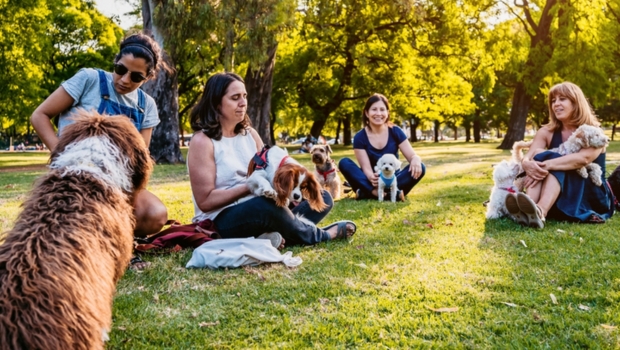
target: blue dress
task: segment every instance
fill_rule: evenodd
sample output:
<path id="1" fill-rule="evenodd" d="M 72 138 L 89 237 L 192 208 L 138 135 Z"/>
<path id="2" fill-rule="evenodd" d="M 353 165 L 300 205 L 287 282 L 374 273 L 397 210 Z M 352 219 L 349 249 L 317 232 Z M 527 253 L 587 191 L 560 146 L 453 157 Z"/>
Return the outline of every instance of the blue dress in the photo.
<path id="1" fill-rule="evenodd" d="M 602 153 L 593 161 L 602 168 L 602 186 L 597 186 L 588 178 L 582 178 L 575 170 L 565 171 L 550 171 L 550 174 L 554 176 L 559 181 L 561 189 L 561 193 L 547 215 L 547 218 L 561 221 L 578 222 L 601 222 L 610 218 L 614 214 L 613 196 L 605 179 L 605 153 Z M 542 161 L 562 157 L 559 153 L 549 151 L 545 151 L 535 156 L 533 160 Z M 551 143 L 549 147 L 554 148 L 562 144 L 561 130 L 556 130 L 553 135 Z M 594 221 L 591 217 L 595 216 Z"/>

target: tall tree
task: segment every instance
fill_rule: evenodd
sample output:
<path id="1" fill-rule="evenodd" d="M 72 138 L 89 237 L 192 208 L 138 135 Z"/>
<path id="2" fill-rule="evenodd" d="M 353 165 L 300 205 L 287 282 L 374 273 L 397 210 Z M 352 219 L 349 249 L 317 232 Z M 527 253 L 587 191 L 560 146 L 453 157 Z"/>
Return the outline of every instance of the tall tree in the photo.
<path id="1" fill-rule="evenodd" d="M 552 41 L 552 24 L 555 17 L 560 16 L 565 9 L 569 5 L 567 0 L 550 0 L 542 1 L 542 5 L 537 3 L 531 6 L 529 0 L 522 0 L 519 4 L 516 0 L 512 5 L 502 1 L 523 26 L 530 38 L 529 52 L 513 94 L 508 130 L 499 148 L 504 149 L 511 149 L 515 141 L 523 140 L 526 123 L 531 104 L 542 80 L 548 72 L 546 66 L 553 56 L 554 45 Z"/>
<path id="2" fill-rule="evenodd" d="M 149 81 L 142 86 L 143 90 L 153 97 L 157 105 L 160 121 L 159 125 L 154 129 L 150 146 L 150 151 L 151 155 L 157 163 L 178 163 L 184 161 L 180 151 L 179 134 L 178 105 L 178 88 L 176 71 L 163 69 L 159 72 L 155 80 Z M 142 0 L 142 12 L 144 32 L 152 36 L 159 44 L 163 52 L 162 58 L 168 67 L 174 67 L 174 63 L 166 51 L 164 36 L 161 30 L 154 19 L 155 13 L 154 14 L 156 4 L 154 0 Z"/>

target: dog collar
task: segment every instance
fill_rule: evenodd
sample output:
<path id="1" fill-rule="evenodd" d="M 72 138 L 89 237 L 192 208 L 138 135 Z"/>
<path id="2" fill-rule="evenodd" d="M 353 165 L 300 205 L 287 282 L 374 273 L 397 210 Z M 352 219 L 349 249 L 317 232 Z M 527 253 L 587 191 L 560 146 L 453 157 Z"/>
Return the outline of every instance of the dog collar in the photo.
<path id="1" fill-rule="evenodd" d="M 327 181 L 327 178 L 329 174 L 336 172 L 336 168 L 333 168 L 327 171 L 323 172 L 321 171 L 317 168 L 316 170 L 318 174 L 322 175 L 323 176 L 325 181 Z"/>
<path id="2" fill-rule="evenodd" d="M 500 189 L 504 190 L 510 193 L 516 193 L 515 189 L 512 187 L 500 187 Z"/>
<path id="3" fill-rule="evenodd" d="M 392 183 L 392 182 L 395 178 L 395 176 L 393 176 L 390 178 L 388 178 L 384 177 L 383 173 L 380 173 L 379 175 L 384 184 L 388 187 L 390 187 Z"/>

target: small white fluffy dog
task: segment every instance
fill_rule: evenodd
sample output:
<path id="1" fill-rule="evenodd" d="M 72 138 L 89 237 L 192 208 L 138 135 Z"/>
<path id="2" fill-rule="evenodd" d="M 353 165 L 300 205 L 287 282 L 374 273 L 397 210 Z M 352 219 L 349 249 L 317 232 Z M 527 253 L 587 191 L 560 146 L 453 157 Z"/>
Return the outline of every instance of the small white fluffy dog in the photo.
<path id="1" fill-rule="evenodd" d="M 395 176 L 396 171 L 400 169 L 402 163 L 392 154 L 384 154 L 378 161 L 374 172 L 379 173 L 378 188 L 378 200 L 382 203 L 384 196 L 384 192 L 386 187 L 390 189 L 391 199 L 392 202 L 396 202 L 396 197 L 398 189 L 396 175 Z"/>
<path id="2" fill-rule="evenodd" d="M 510 193 L 516 193 L 520 191 L 514 183 L 516 176 L 522 171 L 519 163 L 512 161 L 503 160 L 494 166 L 493 175 L 494 186 L 492 190 L 487 206 L 486 219 L 495 219 L 509 215 L 505 205 L 506 196 Z"/>
<path id="3" fill-rule="evenodd" d="M 289 202 L 298 203 L 305 198 L 313 210 L 318 211 L 324 210 L 327 206 L 324 201 L 321 192 L 322 188 L 312 172 L 309 171 L 288 155 L 287 151 L 277 146 L 274 146 L 263 151 L 262 158 L 258 153 L 249 164 L 247 185 L 252 193 L 257 196 L 263 196 L 274 199 L 279 207 L 288 207 Z"/>
<path id="4" fill-rule="evenodd" d="M 598 148 L 606 147 L 609 143 L 609 139 L 601 128 L 584 124 L 579 127 L 566 141 L 556 148 L 550 149 L 550 151 L 565 155 L 579 152 L 583 148 L 587 148 L 591 147 Z M 602 186 L 602 169 L 597 163 L 590 163 L 584 167 L 576 169 L 577 173 L 584 178 L 590 178 L 593 183 L 598 186 Z M 519 141 L 513 145 L 513 155 L 518 162 L 522 161 L 523 157 L 521 149 L 530 147 L 532 142 Z"/>

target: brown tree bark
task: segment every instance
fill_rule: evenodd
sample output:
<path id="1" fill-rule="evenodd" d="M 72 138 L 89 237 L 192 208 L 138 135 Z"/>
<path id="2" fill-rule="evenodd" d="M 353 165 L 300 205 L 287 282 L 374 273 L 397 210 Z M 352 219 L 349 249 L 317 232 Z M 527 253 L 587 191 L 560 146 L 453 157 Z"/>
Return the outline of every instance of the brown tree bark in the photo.
<path id="1" fill-rule="evenodd" d="M 248 107 L 247 111 L 253 126 L 256 129 L 264 144 L 269 145 L 275 144 L 275 139 L 273 138 L 270 120 L 271 102 L 271 97 L 273 81 L 273 74 L 277 47 L 277 43 L 269 48 L 266 60 L 260 66 L 257 70 L 248 67 L 245 78 L 245 83 L 248 95 Z"/>
<path id="2" fill-rule="evenodd" d="M 162 70 L 158 72 L 157 79 L 146 82 L 141 88 L 155 100 L 158 110 L 160 123 L 153 131 L 149 150 L 156 163 L 179 163 L 184 161 L 180 151 L 179 138 L 178 99 L 177 77 L 175 71 L 169 72 Z M 144 33 L 152 36 L 159 44 L 163 51 L 163 59 L 170 67 L 174 67 L 173 62 L 164 49 L 163 37 L 157 27 L 153 20 L 153 11 L 156 3 L 152 0 L 142 0 L 143 29 Z"/>
<path id="3" fill-rule="evenodd" d="M 533 97 L 537 88 L 545 74 L 543 68 L 546 63 L 550 60 L 553 54 L 553 45 L 550 31 L 555 12 L 553 8 L 558 2 L 558 0 L 547 0 L 541 14 L 539 22 L 535 23 L 530 12 L 527 0 L 523 0 L 522 5 L 518 6 L 523 8 L 526 19 L 520 19 L 531 37 L 529 54 L 524 67 L 524 73 L 521 79 L 517 84 L 513 97 L 508 129 L 502 142 L 498 148 L 503 149 L 511 149 L 514 142 L 522 140 L 524 136 L 527 117 Z M 564 0 L 559 0 L 563 4 L 567 2 Z"/>

